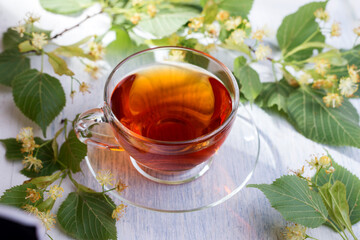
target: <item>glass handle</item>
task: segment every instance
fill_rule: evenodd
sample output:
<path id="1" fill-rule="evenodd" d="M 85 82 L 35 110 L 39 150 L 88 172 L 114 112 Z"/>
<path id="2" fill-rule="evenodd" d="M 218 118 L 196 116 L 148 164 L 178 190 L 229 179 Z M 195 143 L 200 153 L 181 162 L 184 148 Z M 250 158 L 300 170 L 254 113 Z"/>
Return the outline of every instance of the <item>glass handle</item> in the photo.
<path id="1" fill-rule="evenodd" d="M 84 143 L 89 145 L 93 145 L 97 147 L 111 150 L 116 151 L 124 151 L 124 149 L 119 145 L 114 136 L 112 132 L 111 127 L 106 118 L 102 109 L 100 108 L 95 108 L 82 113 L 79 117 L 75 124 L 75 131 L 77 136 L 80 141 Z"/>

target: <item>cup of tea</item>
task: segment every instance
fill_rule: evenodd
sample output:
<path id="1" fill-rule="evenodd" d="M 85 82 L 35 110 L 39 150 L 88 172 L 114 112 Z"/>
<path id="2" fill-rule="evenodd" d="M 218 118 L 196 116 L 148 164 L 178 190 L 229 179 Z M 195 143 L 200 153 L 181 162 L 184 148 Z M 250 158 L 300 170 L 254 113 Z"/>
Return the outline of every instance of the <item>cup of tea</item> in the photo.
<path id="1" fill-rule="evenodd" d="M 79 139 L 86 144 L 92 144 L 115 151 L 126 151 L 130 156 L 131 161 L 135 168 L 144 176 L 154 181 L 169 184 L 178 184 L 193 180 L 205 173 L 211 163 L 211 158 L 222 145 L 230 131 L 235 118 L 239 103 L 239 89 L 236 80 L 229 69 L 218 60 L 208 54 L 188 48 L 171 46 L 151 48 L 134 54 L 121 61 L 110 74 L 104 87 L 104 101 L 102 107 L 89 110 L 80 115 L 75 125 L 75 130 Z M 115 139 L 103 140 L 93 128 L 106 125 L 111 127 Z"/>

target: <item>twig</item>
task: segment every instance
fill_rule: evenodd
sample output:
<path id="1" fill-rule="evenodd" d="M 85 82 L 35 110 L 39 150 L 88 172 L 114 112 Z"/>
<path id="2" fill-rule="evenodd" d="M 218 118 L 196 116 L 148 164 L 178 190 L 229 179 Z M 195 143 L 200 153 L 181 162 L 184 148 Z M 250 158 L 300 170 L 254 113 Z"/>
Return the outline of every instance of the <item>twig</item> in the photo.
<path id="1" fill-rule="evenodd" d="M 69 31 L 75 28 L 80 26 L 83 23 L 89 19 L 95 16 L 103 13 L 104 12 L 103 9 L 102 10 L 92 15 L 89 15 L 77 24 L 69 28 L 65 29 L 61 32 L 57 34 L 50 38 L 52 40 L 62 35 L 68 31 Z"/>

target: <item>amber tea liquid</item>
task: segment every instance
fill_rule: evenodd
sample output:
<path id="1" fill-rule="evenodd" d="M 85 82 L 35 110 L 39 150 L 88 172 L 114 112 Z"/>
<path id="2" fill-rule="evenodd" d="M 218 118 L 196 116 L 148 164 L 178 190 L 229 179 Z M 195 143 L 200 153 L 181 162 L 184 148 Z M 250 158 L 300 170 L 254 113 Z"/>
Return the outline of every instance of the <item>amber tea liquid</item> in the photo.
<path id="1" fill-rule="evenodd" d="M 231 98 L 225 86 L 217 79 L 205 71 L 185 65 L 160 64 L 138 70 L 137 72 L 129 75 L 119 82 L 112 93 L 110 106 L 117 119 L 130 130 L 146 138 L 165 142 L 159 146 L 159 153 L 152 151 L 145 151 L 134 146 L 127 146 L 127 151 L 136 160 L 141 159 L 140 163 L 152 169 L 171 171 L 178 171 L 190 169 L 208 159 L 218 148 L 224 140 L 230 129 L 226 128 L 210 141 L 192 143 L 193 146 L 187 146 L 187 151 L 181 148 L 182 143 L 174 144 L 172 142 L 187 141 L 200 137 L 216 129 L 225 122 L 232 110 L 232 103 Z M 183 154 L 162 154 L 161 147 L 170 152 L 183 151 Z M 121 140 L 122 136 L 116 136 L 121 144 L 130 144 Z M 202 150 L 196 152 L 197 148 Z M 203 144 L 208 144 L 205 148 Z"/>

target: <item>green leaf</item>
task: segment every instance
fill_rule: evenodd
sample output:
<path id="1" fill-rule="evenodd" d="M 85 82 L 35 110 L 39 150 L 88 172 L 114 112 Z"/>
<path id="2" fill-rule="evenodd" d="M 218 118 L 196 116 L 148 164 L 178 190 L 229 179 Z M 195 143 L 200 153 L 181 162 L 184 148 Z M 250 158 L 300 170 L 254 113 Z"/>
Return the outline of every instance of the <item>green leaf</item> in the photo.
<path id="1" fill-rule="evenodd" d="M 34 178 L 29 181 L 29 182 L 37 186 L 35 187 L 42 189 L 40 188 L 45 188 L 50 185 L 58 179 L 59 179 L 62 173 L 62 172 L 59 171 L 49 176 L 43 176 Z"/>
<path id="2" fill-rule="evenodd" d="M 129 36 L 128 32 L 120 28 L 116 29 L 116 39 L 107 46 L 105 51 L 106 51 L 105 59 L 113 68 L 125 58 L 134 53 L 148 48 L 149 47 L 143 44 L 138 46 L 134 43 Z"/>
<path id="3" fill-rule="evenodd" d="M 330 64 L 333 66 L 342 66 L 347 65 L 348 62 L 347 61 L 344 57 L 343 59 L 341 52 L 337 49 L 333 49 L 326 52 L 321 53 L 306 60 L 308 62 L 314 63 L 315 62 L 318 60 L 325 59 L 329 60 Z"/>
<path id="4" fill-rule="evenodd" d="M 286 112 L 286 104 L 288 96 L 294 91 L 294 88 L 289 85 L 285 79 L 281 79 L 280 81 L 274 82 L 268 82 L 261 84 L 263 85 L 262 90 L 258 97 L 257 97 L 255 101 L 257 105 L 263 108 L 271 108 L 276 107 L 277 111 L 282 111 Z"/>
<path id="5" fill-rule="evenodd" d="M 204 18 L 204 24 L 211 24 L 216 18 L 218 11 L 218 5 L 213 1 L 208 1 L 204 8 L 203 12 Z"/>
<path id="6" fill-rule="evenodd" d="M 341 107 L 335 108 L 327 107 L 323 102 L 322 98 L 324 95 L 320 92 L 310 89 L 304 89 L 300 88 L 289 95 L 287 106 L 287 112 L 292 121 L 295 123 L 295 127 L 306 137 L 320 143 L 342 146 L 346 145 L 351 146 L 360 147 L 360 136 L 359 117 L 356 110 L 346 98 Z"/>
<path id="7" fill-rule="evenodd" d="M 51 64 L 55 73 L 61 76 L 61 75 L 65 75 L 72 76 L 75 74 L 68 68 L 66 61 L 61 58 L 52 52 L 47 52 L 48 58 L 49 63 Z"/>
<path id="8" fill-rule="evenodd" d="M 56 55 L 60 55 L 66 57 L 83 57 L 93 61 L 95 60 L 94 56 L 93 56 L 89 54 L 85 53 L 83 49 L 77 46 L 61 46 L 57 48 L 51 52 Z"/>
<path id="9" fill-rule="evenodd" d="M 360 179 L 348 170 L 342 166 L 336 163 L 332 157 L 328 155 L 332 161 L 332 166 L 336 169 L 332 176 L 333 181 L 340 181 L 345 184 L 346 190 L 346 199 L 348 203 L 349 207 L 349 213 L 351 224 L 353 225 L 360 221 Z M 320 186 L 322 186 L 329 182 L 329 177 L 330 175 L 326 173 L 324 169 L 319 172 L 317 184 Z"/>
<path id="10" fill-rule="evenodd" d="M 3 35 L 3 49 L 6 50 L 13 49 L 17 49 L 19 44 L 24 41 L 29 39 L 29 37 L 24 35 L 23 37 L 20 37 L 19 33 L 15 31 L 10 28 L 8 28 L 6 32 Z"/>
<path id="11" fill-rule="evenodd" d="M 19 142 L 14 138 L 10 138 L 6 139 L 1 139 L 0 142 L 2 142 L 5 146 L 6 151 L 5 156 L 8 160 L 20 160 L 24 159 L 25 154 L 21 152 L 22 144 L 23 143 Z"/>
<path id="12" fill-rule="evenodd" d="M 68 14 L 77 13 L 89 7 L 95 3 L 97 1 L 91 0 L 64 0 L 60 1 L 56 0 L 40 0 L 40 3 L 42 7 L 46 10 L 54 13 L 63 14 Z"/>
<path id="13" fill-rule="evenodd" d="M 231 15 L 236 16 L 240 16 L 244 18 L 246 18 L 250 11 L 252 7 L 254 0 L 224 0 L 220 3 L 219 8 L 230 12 Z"/>
<path id="14" fill-rule="evenodd" d="M 271 184 L 251 184 L 246 187 L 252 187 L 260 189 L 266 196 L 269 200 L 272 206 L 281 213 L 285 220 L 300 224 L 310 228 L 315 228 L 323 224 L 327 220 L 328 213 L 324 204 L 319 194 L 310 190 L 306 181 L 294 175 L 286 175 L 279 178 Z"/>
<path id="15" fill-rule="evenodd" d="M 24 55 L 20 54 L 18 50 L 12 49 L 8 50 L 6 50 L 0 54 L 0 84 L 7 85 L 5 86 L 10 86 L 12 85 L 12 81 L 16 75 L 30 68 L 30 60 L 26 57 Z"/>
<path id="16" fill-rule="evenodd" d="M 161 38 L 170 35 L 175 32 L 187 22 L 190 18 L 198 16 L 199 12 L 195 9 L 190 7 L 177 7 L 169 10 L 163 10 L 158 13 L 154 18 L 149 17 L 145 17 L 141 20 L 137 26 L 143 31 L 150 33 L 157 38 Z"/>
<path id="17" fill-rule="evenodd" d="M 324 42 L 325 38 L 320 32 L 318 24 L 315 20 L 314 12 L 318 9 L 321 8 L 325 9 L 326 2 L 314 2 L 305 5 L 299 8 L 298 11 L 285 17 L 282 22 L 277 32 L 277 39 L 280 47 L 282 51 L 283 56 L 287 55 L 291 50 L 299 46 L 304 43 L 309 42 Z M 286 60 L 303 60 L 309 58 L 312 54 L 314 48 L 321 49 L 318 47 L 312 47 L 298 52 L 294 54 Z"/>
<path id="18" fill-rule="evenodd" d="M 33 205 L 33 204 L 30 200 L 26 199 L 25 198 L 27 194 L 26 189 L 27 191 L 27 188 L 37 189 L 35 185 L 30 183 L 26 183 L 26 184 L 15 186 L 11 188 L 6 190 L 0 199 L 0 204 L 3 204 L 11 206 L 20 208 L 26 204 Z M 42 202 L 42 200 L 38 200 L 37 203 Z"/>
<path id="19" fill-rule="evenodd" d="M 83 160 L 87 153 L 87 145 L 79 141 L 73 129 L 69 133 L 67 138 L 65 142 L 61 146 L 58 160 L 68 167 L 73 173 L 80 171 L 80 162 Z"/>
<path id="20" fill-rule="evenodd" d="M 237 79 L 239 84 L 241 87 L 241 91 L 247 99 L 253 102 L 261 91 L 262 87 L 258 73 L 253 69 L 249 66 L 245 64 L 246 60 L 243 56 L 236 58 L 234 62 L 234 74 Z"/>
<path id="21" fill-rule="evenodd" d="M 31 43 L 30 40 L 25 40 L 27 41 L 21 42 L 18 46 L 18 48 L 21 53 L 37 50 Z"/>
<path id="22" fill-rule="evenodd" d="M 31 170 L 26 169 L 22 169 L 21 172 L 24 175 L 30 178 L 33 178 L 43 176 L 49 176 L 55 172 L 56 171 L 61 169 L 60 165 L 54 160 L 54 153 L 51 144 L 51 142 L 50 142 L 40 148 L 36 157 L 42 161 L 43 168 L 40 169 L 39 172 L 36 172 L 31 169 Z M 36 137 L 35 140 L 36 144 L 40 145 L 45 143 L 47 141 L 45 141 L 40 138 Z"/>
<path id="23" fill-rule="evenodd" d="M 91 193 L 79 191 L 70 193 L 66 199 L 61 205 L 58 211 L 57 216 L 60 225 L 67 234 L 77 239 L 95 239 L 100 240 L 117 239 L 117 236 L 115 223 L 115 219 L 112 219 L 112 215 L 113 207 L 107 202 L 102 193 Z M 115 205 L 109 197 L 106 198 L 114 205 Z"/>
<path id="24" fill-rule="evenodd" d="M 44 136 L 46 136 L 46 129 L 47 127 L 61 111 L 65 105 L 65 94 L 61 84 L 60 84 L 59 80 L 47 74 L 38 71 L 34 69 L 29 69 L 17 75 L 16 76 L 13 81 L 13 95 L 16 106 L 20 109 L 22 113 L 40 126 L 43 132 Z"/>

